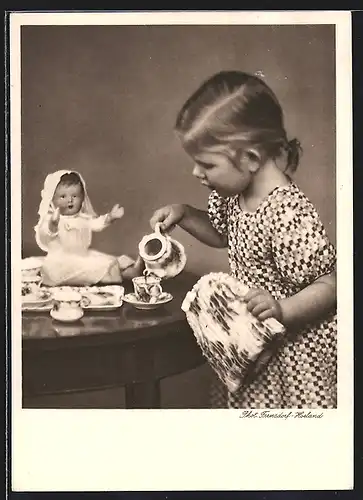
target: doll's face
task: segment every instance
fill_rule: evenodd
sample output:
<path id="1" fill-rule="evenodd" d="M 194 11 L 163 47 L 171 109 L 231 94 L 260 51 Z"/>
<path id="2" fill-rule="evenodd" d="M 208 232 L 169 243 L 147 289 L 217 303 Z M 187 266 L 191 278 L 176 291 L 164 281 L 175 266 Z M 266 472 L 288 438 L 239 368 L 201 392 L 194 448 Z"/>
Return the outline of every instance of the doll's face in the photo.
<path id="1" fill-rule="evenodd" d="M 78 213 L 81 209 L 84 198 L 83 187 L 79 184 L 67 185 L 63 184 L 59 184 L 56 189 L 52 200 L 55 208 L 59 208 L 61 215 L 74 215 Z"/>

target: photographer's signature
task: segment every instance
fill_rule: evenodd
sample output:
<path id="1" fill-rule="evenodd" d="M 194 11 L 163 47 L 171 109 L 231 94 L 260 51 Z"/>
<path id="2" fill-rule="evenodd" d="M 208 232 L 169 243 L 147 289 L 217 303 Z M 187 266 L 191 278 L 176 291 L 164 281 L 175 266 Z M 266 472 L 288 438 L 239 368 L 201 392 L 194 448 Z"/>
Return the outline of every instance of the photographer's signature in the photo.
<path id="1" fill-rule="evenodd" d="M 318 419 L 323 417 L 323 412 L 319 412 L 299 410 L 284 411 L 280 410 L 277 411 L 273 410 L 264 410 L 260 411 L 254 410 L 245 410 L 240 414 L 239 418 L 256 419 L 254 418 L 281 419 L 285 419 L 285 420 L 293 418 L 303 419 L 306 418 L 313 418 Z"/>

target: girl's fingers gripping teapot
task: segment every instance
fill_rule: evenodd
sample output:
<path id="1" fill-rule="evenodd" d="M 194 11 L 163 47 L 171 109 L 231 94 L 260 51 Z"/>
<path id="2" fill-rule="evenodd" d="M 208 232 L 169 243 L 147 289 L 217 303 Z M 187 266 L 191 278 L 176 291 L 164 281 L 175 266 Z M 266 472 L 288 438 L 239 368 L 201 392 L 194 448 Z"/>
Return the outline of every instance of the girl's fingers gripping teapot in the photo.
<path id="1" fill-rule="evenodd" d="M 160 230 L 160 224 L 156 224 L 154 233 L 144 236 L 139 244 L 139 253 L 145 263 L 146 270 L 155 275 L 163 279 L 175 277 L 178 274 L 184 269 L 186 262 L 186 255 L 185 250 L 182 244 L 171 238 Z"/>

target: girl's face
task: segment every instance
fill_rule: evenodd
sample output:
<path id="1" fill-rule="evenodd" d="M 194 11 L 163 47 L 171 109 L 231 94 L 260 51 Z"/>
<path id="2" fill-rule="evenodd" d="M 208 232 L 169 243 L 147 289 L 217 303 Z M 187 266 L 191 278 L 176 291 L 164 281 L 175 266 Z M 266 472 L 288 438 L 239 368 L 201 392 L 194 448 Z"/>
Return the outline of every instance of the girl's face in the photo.
<path id="1" fill-rule="evenodd" d="M 84 198 L 83 190 L 81 185 L 77 184 L 69 185 L 59 184 L 56 189 L 52 200 L 55 208 L 59 208 L 61 215 L 75 215 L 80 211 Z"/>
<path id="2" fill-rule="evenodd" d="M 225 154 L 213 152 L 203 152 L 193 156 L 195 163 L 193 171 L 193 175 L 200 180 L 201 184 L 206 186 L 211 190 L 216 190 L 222 197 L 228 197 L 240 194 L 246 190 L 250 185 L 253 178 L 250 166 L 250 162 L 245 158 L 235 162 Z"/>

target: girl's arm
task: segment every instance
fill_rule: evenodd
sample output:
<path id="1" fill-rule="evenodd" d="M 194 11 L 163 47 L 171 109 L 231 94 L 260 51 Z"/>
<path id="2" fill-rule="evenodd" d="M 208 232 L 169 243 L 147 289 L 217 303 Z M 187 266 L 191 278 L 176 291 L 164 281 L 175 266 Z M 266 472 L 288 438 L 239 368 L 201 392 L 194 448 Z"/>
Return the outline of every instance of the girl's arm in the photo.
<path id="1" fill-rule="evenodd" d="M 315 209 L 310 203 L 302 201 L 293 211 L 291 207 L 297 201 L 283 198 L 281 205 L 281 213 L 285 214 L 283 228 L 280 223 L 274 226 L 271 236 L 271 248 L 275 265 L 281 279 L 296 286 L 299 291 L 288 298 L 277 300 L 268 292 L 261 290 L 251 290 L 246 296 L 248 309 L 261 320 L 273 316 L 290 328 L 301 327 L 323 319 L 336 311 L 336 252 L 328 237 L 321 221 Z"/>
<path id="2" fill-rule="evenodd" d="M 156 223 L 161 223 L 160 229 L 166 231 L 173 229 L 177 225 L 203 243 L 209 246 L 217 248 L 223 248 L 227 246 L 227 237 L 217 232 L 212 225 L 207 212 L 188 205 L 175 204 L 164 207 L 156 211 L 150 221 L 151 226 L 154 230 Z"/>
<path id="3" fill-rule="evenodd" d="M 330 312 L 334 311 L 336 304 L 336 272 L 320 277 L 313 283 L 294 295 L 279 302 L 281 309 L 282 323 L 288 327 L 297 327 L 304 323 L 310 323 L 323 318 Z"/>
<path id="4" fill-rule="evenodd" d="M 180 221 L 179 226 L 193 236 L 203 243 L 209 246 L 219 248 L 223 248 L 227 246 L 227 238 L 216 231 L 212 226 L 207 212 L 195 208 L 187 205 L 184 205 L 185 214 L 182 220 Z"/>
<path id="5" fill-rule="evenodd" d="M 278 301 L 267 291 L 259 289 L 252 289 L 246 294 L 245 299 L 247 305 L 247 309 L 261 321 L 273 317 L 282 323 L 288 328 L 294 329 L 322 319 L 335 310 L 336 306 L 336 271 L 321 277 L 294 295 Z"/>

